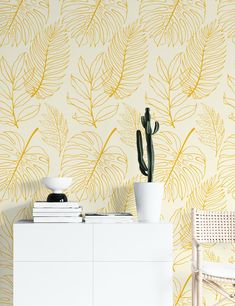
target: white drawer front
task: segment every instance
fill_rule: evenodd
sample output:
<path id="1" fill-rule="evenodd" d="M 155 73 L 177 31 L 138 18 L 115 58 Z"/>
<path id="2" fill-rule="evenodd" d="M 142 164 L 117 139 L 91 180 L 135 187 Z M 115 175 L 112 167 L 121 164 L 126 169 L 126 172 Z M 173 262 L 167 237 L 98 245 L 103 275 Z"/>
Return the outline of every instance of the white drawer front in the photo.
<path id="1" fill-rule="evenodd" d="M 14 266 L 14 306 L 80 306 L 92 306 L 92 263 L 80 262 L 62 262 L 58 263 L 48 262 L 16 262 Z"/>
<path id="2" fill-rule="evenodd" d="M 106 263 L 102 262 L 96 262 L 94 265 L 94 306 L 154 306 L 172 306 L 172 267 L 170 263 L 142 262 L 110 262 Z"/>
<path id="3" fill-rule="evenodd" d="M 158 223 L 160 224 L 135 223 L 137 224 L 94 224 L 94 260 L 97 261 L 167 261 L 172 261 L 172 226 L 169 224 Z"/>
<path id="4" fill-rule="evenodd" d="M 71 223 L 72 224 L 61 224 L 57 223 L 47 224 L 23 224 L 19 223 L 14 225 L 14 260 L 17 261 L 92 261 L 92 225 Z"/>

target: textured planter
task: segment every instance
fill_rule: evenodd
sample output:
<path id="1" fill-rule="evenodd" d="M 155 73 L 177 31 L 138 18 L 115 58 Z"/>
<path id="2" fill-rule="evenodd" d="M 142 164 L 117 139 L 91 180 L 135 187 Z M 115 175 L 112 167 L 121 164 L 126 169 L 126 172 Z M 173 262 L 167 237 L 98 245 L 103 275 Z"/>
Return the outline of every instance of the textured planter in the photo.
<path id="1" fill-rule="evenodd" d="M 160 218 L 162 200 L 164 191 L 164 184 L 162 183 L 157 183 L 145 182 L 147 183 L 137 182 L 139 183 L 134 183 L 134 187 L 136 203 L 138 218 L 140 222 L 159 222 Z"/>

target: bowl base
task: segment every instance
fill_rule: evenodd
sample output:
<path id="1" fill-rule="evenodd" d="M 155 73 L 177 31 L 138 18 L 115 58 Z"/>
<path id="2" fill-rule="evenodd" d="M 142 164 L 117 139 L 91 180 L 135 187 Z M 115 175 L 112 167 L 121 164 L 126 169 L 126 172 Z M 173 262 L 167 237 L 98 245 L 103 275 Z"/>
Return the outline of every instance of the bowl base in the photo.
<path id="1" fill-rule="evenodd" d="M 53 193 L 49 194 L 47 198 L 47 202 L 68 202 L 67 196 L 65 194 L 61 193 Z"/>

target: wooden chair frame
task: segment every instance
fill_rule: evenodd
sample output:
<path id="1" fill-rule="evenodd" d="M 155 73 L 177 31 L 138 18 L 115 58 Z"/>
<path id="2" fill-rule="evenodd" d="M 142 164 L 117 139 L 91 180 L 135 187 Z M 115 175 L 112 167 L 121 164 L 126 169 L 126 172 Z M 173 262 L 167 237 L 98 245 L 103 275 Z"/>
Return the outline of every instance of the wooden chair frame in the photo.
<path id="1" fill-rule="evenodd" d="M 227 292 L 220 283 L 235 285 L 235 279 L 215 276 L 203 273 L 202 268 L 203 259 L 202 258 L 202 243 L 235 243 L 235 212 L 221 211 L 222 212 L 206 211 L 200 211 L 192 208 L 192 306 L 202 306 L 202 289 L 203 283 L 221 294 L 225 298 L 235 303 L 235 294 Z M 219 305 L 222 301 L 217 303 L 213 306 Z"/>

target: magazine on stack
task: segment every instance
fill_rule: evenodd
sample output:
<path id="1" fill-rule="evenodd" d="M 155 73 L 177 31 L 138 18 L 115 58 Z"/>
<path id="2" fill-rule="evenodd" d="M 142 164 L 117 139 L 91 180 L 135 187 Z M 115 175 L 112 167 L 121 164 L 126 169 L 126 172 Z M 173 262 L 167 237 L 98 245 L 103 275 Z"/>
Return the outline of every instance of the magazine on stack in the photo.
<path id="1" fill-rule="evenodd" d="M 132 214 L 128 213 L 106 213 L 108 214 L 102 213 L 87 213 L 85 216 L 85 222 L 90 223 L 131 223 L 135 221 L 135 220 Z"/>

